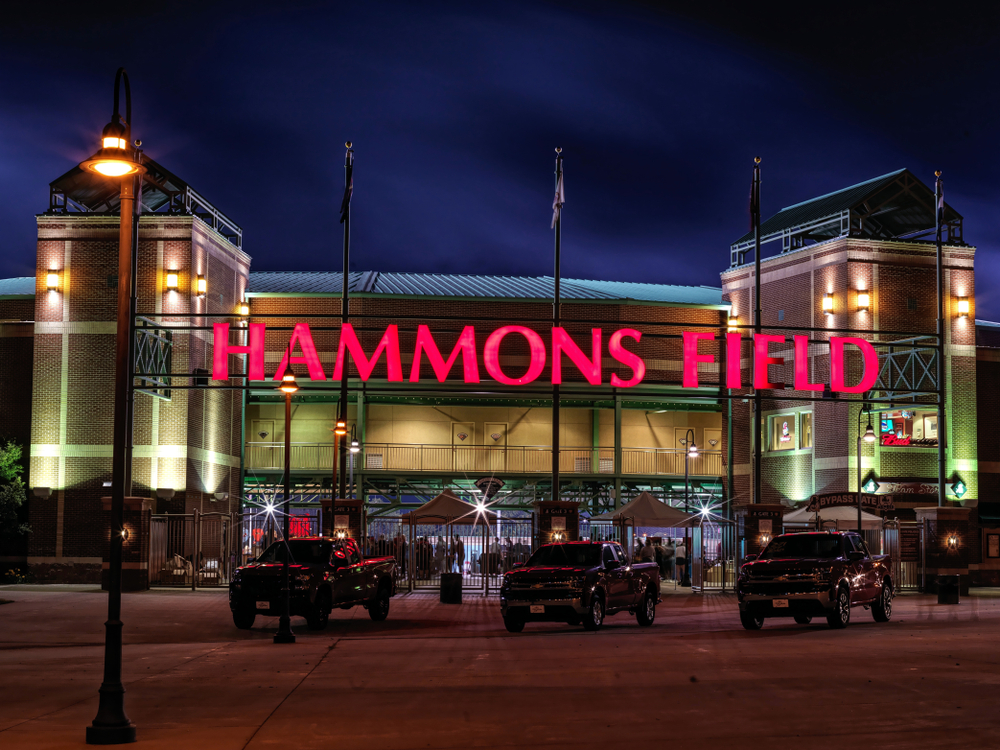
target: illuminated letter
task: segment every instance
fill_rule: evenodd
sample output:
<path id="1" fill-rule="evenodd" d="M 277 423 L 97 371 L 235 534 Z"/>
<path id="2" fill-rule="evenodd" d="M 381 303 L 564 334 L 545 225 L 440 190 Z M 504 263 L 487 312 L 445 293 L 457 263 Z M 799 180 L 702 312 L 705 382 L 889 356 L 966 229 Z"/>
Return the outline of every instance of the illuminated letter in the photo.
<path id="1" fill-rule="evenodd" d="M 796 390 L 811 391 L 822 391 L 824 387 L 822 383 L 817 384 L 809 382 L 809 341 L 808 336 L 798 335 L 793 337 L 795 353 L 794 356 L 794 386 Z"/>
<path id="2" fill-rule="evenodd" d="M 732 332 L 726 334 L 727 344 L 727 388 L 736 389 L 742 389 L 741 370 L 741 349 L 742 337 L 740 333 L 736 332 Z"/>
<path id="3" fill-rule="evenodd" d="M 592 360 L 588 359 L 562 327 L 553 328 L 552 379 L 552 384 L 562 384 L 561 354 L 565 352 L 591 385 L 601 385 L 602 379 L 601 356 L 602 352 L 601 341 L 602 336 L 601 329 L 597 328 L 592 329 Z"/>
<path id="4" fill-rule="evenodd" d="M 333 380 L 339 380 L 342 376 L 342 368 L 344 364 L 347 350 L 349 351 L 362 380 L 368 381 L 381 354 L 385 350 L 388 380 L 398 382 L 403 381 L 398 338 L 398 327 L 394 324 L 388 326 L 378 346 L 369 361 L 364 352 L 351 323 L 346 323 L 342 325 Z"/>
<path id="5" fill-rule="evenodd" d="M 695 388 L 699 387 L 698 372 L 698 363 L 715 363 L 714 355 L 698 354 L 698 342 L 703 339 L 714 340 L 715 334 L 708 332 L 685 332 L 683 334 L 683 374 L 682 387 L 687 388 Z"/>
<path id="6" fill-rule="evenodd" d="M 536 332 L 522 326 L 504 326 L 493 332 L 486 341 L 484 352 L 484 360 L 487 371 L 496 381 L 509 385 L 521 385 L 533 382 L 541 373 L 544 367 L 546 359 L 546 353 L 543 342 Z M 528 370 L 522 378 L 510 378 L 502 372 L 499 360 L 499 349 L 502 338 L 511 333 L 518 333 L 524 336 L 528 342 L 530 350 L 530 362 Z"/>
<path id="7" fill-rule="evenodd" d="M 769 383 L 768 378 L 768 365 L 779 365 L 784 364 L 784 359 L 779 357 L 769 357 L 768 352 L 769 344 L 773 342 L 785 342 L 785 337 L 780 335 L 760 334 L 754 334 L 755 355 L 754 360 L 754 389 L 783 389 L 784 383 Z"/>
<path id="8" fill-rule="evenodd" d="M 633 375 L 629 380 L 623 381 L 615 373 L 611 375 L 610 382 L 613 387 L 633 387 L 639 385 L 645 376 L 645 363 L 639 356 L 625 349 L 622 344 L 622 338 L 627 337 L 632 338 L 639 342 L 642 335 L 639 331 L 632 329 L 622 329 L 613 333 L 609 340 L 609 352 L 614 359 L 632 369 Z"/>
<path id="9" fill-rule="evenodd" d="M 455 347 L 445 363 L 427 325 L 419 325 L 410 377 L 410 382 L 419 382 L 421 356 L 424 351 L 439 383 L 445 381 L 460 352 L 463 358 L 464 383 L 480 383 L 475 344 L 475 330 L 473 326 L 466 326 L 460 335 Z"/>
<path id="10" fill-rule="evenodd" d="M 249 342 L 247 346 L 229 345 L 229 323 L 216 323 L 213 327 L 213 380 L 229 380 L 228 356 L 232 354 L 248 354 L 248 374 L 249 380 L 264 380 L 264 343 L 265 323 L 249 323 Z"/>
<path id="11" fill-rule="evenodd" d="M 831 390 L 836 392 L 853 393 L 862 393 L 871 389 L 877 380 L 879 366 L 877 354 L 870 343 L 860 338 L 848 337 L 830 337 L 831 355 Z M 856 346 L 861 350 L 863 358 L 863 371 L 861 379 L 858 385 L 851 387 L 845 386 L 844 346 L 848 344 Z"/>
<path id="12" fill-rule="evenodd" d="M 308 324 L 297 323 L 294 328 L 287 348 L 272 380 L 280 381 L 289 362 L 293 364 L 306 364 L 309 374 L 310 380 L 326 380 L 325 374 L 320 363 Z M 302 356 L 291 355 L 297 341 L 302 351 Z"/>

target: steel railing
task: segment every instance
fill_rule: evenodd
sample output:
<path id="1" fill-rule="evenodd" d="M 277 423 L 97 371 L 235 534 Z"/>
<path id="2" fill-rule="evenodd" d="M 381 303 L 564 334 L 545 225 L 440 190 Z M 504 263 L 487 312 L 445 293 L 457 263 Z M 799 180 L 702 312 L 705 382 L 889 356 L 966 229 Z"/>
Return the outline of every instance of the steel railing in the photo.
<path id="1" fill-rule="evenodd" d="M 546 473 L 552 471 L 552 449 L 548 446 L 463 446 L 420 444 L 368 443 L 359 454 L 350 454 L 356 470 L 438 472 L 465 471 L 507 473 Z M 724 474 L 722 451 L 703 451 L 695 458 L 687 458 L 684 450 L 630 447 L 622 449 L 622 474 L 684 476 L 686 459 L 691 476 L 720 476 Z M 615 452 L 613 447 L 566 447 L 560 449 L 560 472 L 570 474 L 615 474 Z M 291 469 L 325 469 L 333 467 L 334 445 L 329 443 L 291 443 Z M 246 466 L 251 469 L 282 469 L 284 465 L 284 443 L 247 442 L 245 453 Z"/>

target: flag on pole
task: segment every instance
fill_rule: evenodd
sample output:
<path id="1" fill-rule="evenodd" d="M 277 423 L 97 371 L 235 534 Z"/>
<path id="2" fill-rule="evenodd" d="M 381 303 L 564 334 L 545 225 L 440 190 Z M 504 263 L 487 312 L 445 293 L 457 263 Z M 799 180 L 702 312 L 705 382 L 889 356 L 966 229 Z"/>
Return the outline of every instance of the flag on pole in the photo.
<path id="1" fill-rule="evenodd" d="M 347 219 L 353 192 L 353 152 L 350 148 L 350 144 L 348 144 L 348 158 L 346 168 L 346 186 L 340 210 L 341 216 L 340 223 L 344 223 Z"/>
<path id="2" fill-rule="evenodd" d="M 756 226 L 755 221 L 756 221 L 760 210 L 759 201 L 759 188 L 758 184 L 759 174 L 759 159 L 756 158 L 752 176 L 750 195 L 750 231 L 753 232 Z"/>
<path id="3" fill-rule="evenodd" d="M 564 204 L 564 192 L 563 173 L 561 167 L 561 156 L 560 158 L 560 166 L 553 203 L 553 215 L 550 228 L 555 228 L 557 222 L 561 216 L 561 210 Z"/>
<path id="4" fill-rule="evenodd" d="M 939 171 L 936 176 L 936 185 L 937 201 L 938 223 L 944 223 L 944 210 L 945 206 L 943 188 L 943 181 Z"/>

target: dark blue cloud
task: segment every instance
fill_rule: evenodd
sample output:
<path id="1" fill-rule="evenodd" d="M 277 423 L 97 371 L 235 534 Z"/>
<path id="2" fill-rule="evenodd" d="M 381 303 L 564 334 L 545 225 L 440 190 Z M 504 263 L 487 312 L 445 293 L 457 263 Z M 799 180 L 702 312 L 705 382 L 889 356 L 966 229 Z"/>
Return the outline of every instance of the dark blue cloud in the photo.
<path id="1" fill-rule="evenodd" d="M 1000 319 L 1000 298 L 994 295 L 1000 223 L 995 217 L 997 106 L 988 95 L 998 67 L 989 18 L 893 19 L 886 3 L 869 3 L 865 23 L 805 7 L 792 16 L 750 4 L 560 3 L 205 3 L 110 20 L 71 7 L 13 18 L 0 31 L 0 65 L 6 84 L 0 92 L 1 276 L 32 273 L 36 214 L 47 207 L 47 183 L 89 154 L 109 113 L 114 68 L 128 66 L 135 95 L 135 131 L 152 157 L 187 180 L 244 228 L 246 249 L 260 270 L 339 268 L 340 238 L 337 217 L 343 174 L 343 141 L 353 139 L 357 150 L 352 258 L 355 269 L 541 274 L 550 272 L 553 146 L 563 146 L 566 159 L 565 272 L 568 276 L 715 285 L 729 260 L 728 244 L 745 231 L 751 158 L 764 156 L 764 213 L 905 166 L 930 180 L 934 168 L 945 168 L 949 202 L 966 216 L 966 238 L 979 246 L 978 314 Z"/>

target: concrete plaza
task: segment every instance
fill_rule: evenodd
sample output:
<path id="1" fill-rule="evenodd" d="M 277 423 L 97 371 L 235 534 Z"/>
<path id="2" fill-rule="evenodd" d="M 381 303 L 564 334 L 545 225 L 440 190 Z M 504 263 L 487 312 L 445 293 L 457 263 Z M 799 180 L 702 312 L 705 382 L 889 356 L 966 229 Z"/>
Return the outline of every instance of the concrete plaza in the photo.
<path id="1" fill-rule="evenodd" d="M 652 628 L 639 628 L 627 614 L 609 618 L 600 633 L 554 624 L 529 624 L 521 635 L 503 630 L 496 599 L 467 596 L 463 605 L 442 605 L 431 595 L 397 596 L 387 622 L 372 623 L 365 610 L 335 611 L 327 631 L 314 633 L 295 617 L 296 645 L 272 645 L 275 618 L 259 618 L 252 632 L 233 628 L 224 591 L 152 591 L 124 596 L 126 710 L 138 729 L 138 746 L 153 748 L 462 748 L 473 747 L 732 748 L 983 748 L 1000 746 L 1000 716 L 996 711 L 1000 674 L 1000 596 L 985 590 L 955 606 L 938 605 L 930 596 L 898 596 L 892 622 L 880 625 L 859 608 L 845 632 L 773 619 L 757 634 L 742 631 L 732 595 L 667 594 Z M 84 729 L 94 717 L 101 678 L 106 597 L 93 587 L 0 586 L 0 638 L 0 749 L 84 747 Z"/>

